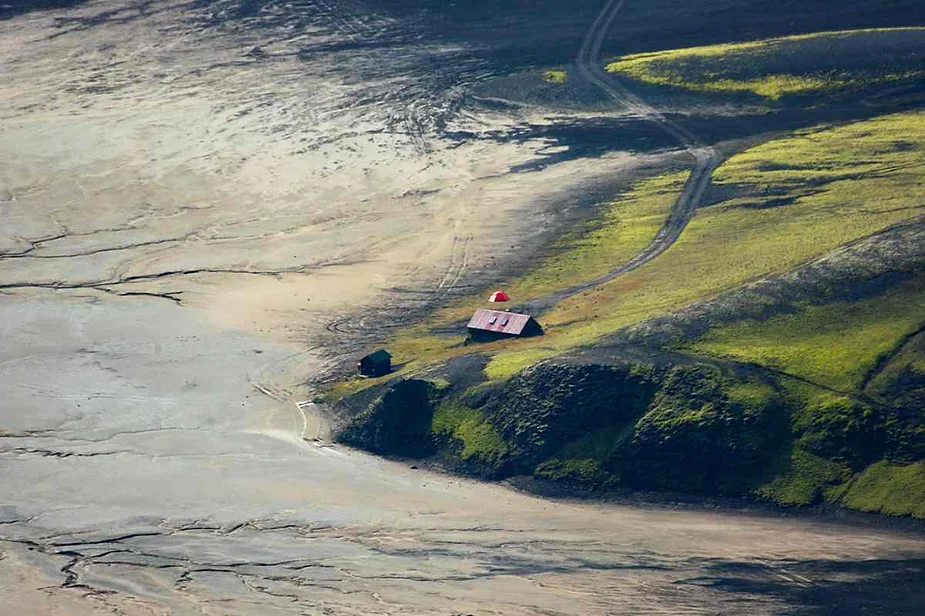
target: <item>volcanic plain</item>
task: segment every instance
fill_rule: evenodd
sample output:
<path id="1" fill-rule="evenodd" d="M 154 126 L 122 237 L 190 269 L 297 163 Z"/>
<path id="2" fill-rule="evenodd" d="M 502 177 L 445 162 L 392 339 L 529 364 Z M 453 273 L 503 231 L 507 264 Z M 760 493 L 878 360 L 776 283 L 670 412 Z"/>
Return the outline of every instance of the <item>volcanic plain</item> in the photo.
<path id="1" fill-rule="evenodd" d="M 324 403 L 375 394 L 404 378 L 430 378 L 443 388 L 498 387 L 550 365 L 623 365 L 627 347 L 656 349 L 658 357 L 709 357 L 715 369 L 779 370 L 853 400 L 893 401 L 889 368 L 915 373 L 921 324 L 922 126 L 920 61 L 925 20 L 918 2 L 778 7 L 761 2 L 494 2 L 450 3 L 389 0 L 11 2 L 0 6 L 0 610 L 12 614 L 915 614 L 925 606 L 925 543 L 912 511 L 883 486 L 920 480 L 893 458 L 865 459 L 857 468 L 798 444 L 780 455 L 786 470 L 759 486 L 770 501 L 804 508 L 782 510 L 750 500 L 562 500 L 445 473 L 439 464 L 385 459 L 333 442 L 346 417 Z M 501 283 L 548 326 L 546 338 L 473 349 L 464 345 L 459 321 Z M 453 402 L 432 419 L 451 457 L 467 451 L 482 466 L 504 446 L 482 414 Z M 546 481 L 597 473 L 611 451 L 606 427 L 580 448 L 608 450 L 595 459 L 555 451 L 517 476 Z M 395 352 L 398 373 L 386 381 L 351 380 L 346 373 L 358 356 L 384 343 Z M 813 514 L 851 476 L 839 503 L 867 512 L 889 501 L 900 521 L 859 513 Z M 867 283 L 864 293 L 812 286 L 826 274 Z M 433 372 L 467 363 L 480 384 L 444 381 Z M 811 269 L 809 292 L 774 294 Z M 804 54 L 799 75 L 783 74 L 781 55 Z M 739 62 L 711 82 L 710 76 L 725 53 Z M 861 343 L 834 345 L 841 331 L 858 331 Z M 758 285 L 762 314 L 742 285 Z M 830 46 L 837 45 L 846 64 L 833 67 Z M 887 66 L 858 49 L 894 59 Z"/>

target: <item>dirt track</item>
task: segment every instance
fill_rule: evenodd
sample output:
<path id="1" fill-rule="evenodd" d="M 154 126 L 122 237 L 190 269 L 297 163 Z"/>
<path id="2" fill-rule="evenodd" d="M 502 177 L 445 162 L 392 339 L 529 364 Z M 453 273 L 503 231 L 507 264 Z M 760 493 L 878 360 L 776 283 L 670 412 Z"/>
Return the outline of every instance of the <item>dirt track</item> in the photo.
<path id="1" fill-rule="evenodd" d="M 668 218 L 651 242 L 639 253 L 624 263 L 593 279 L 550 294 L 542 298 L 529 302 L 527 307 L 534 312 L 539 312 L 567 298 L 610 281 L 649 262 L 667 250 L 678 238 L 693 216 L 709 184 L 713 172 L 720 163 L 720 156 L 715 148 L 706 146 L 693 134 L 665 116 L 620 84 L 605 72 L 602 67 L 601 49 L 609 31 L 627 0 L 608 0 L 584 38 L 576 62 L 579 72 L 587 81 L 596 85 L 617 103 L 641 118 L 651 121 L 688 151 L 695 160 L 690 176 L 672 208 Z"/>
<path id="2" fill-rule="evenodd" d="M 0 21 L 0 287 L 0 606 L 14 614 L 605 614 L 790 613 L 798 603 L 823 614 L 834 605 L 883 613 L 912 613 L 924 553 L 920 537 L 797 519 L 541 501 L 497 486 L 458 480 L 301 439 L 314 430 L 304 380 L 326 371 L 370 325 L 361 318 L 380 302 L 411 311 L 529 247 L 554 223 L 559 198 L 633 167 L 627 152 L 554 164 L 523 174 L 510 169 L 540 160 L 548 138 L 514 141 L 446 138 L 551 122 L 543 113 L 464 105 L 468 86 L 501 70 L 475 46 L 423 36 L 421 22 L 355 3 L 163 3 L 140 5 L 109 1 Z M 322 346 L 334 334 L 343 344 Z"/>

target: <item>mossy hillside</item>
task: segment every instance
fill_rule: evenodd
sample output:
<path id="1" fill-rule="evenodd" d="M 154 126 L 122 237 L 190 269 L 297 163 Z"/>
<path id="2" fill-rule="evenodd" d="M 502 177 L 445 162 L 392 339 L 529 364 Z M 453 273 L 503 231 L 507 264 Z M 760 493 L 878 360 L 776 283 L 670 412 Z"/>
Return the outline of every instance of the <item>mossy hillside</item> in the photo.
<path id="1" fill-rule="evenodd" d="M 832 302 L 820 305 L 804 305 L 792 313 L 778 315 L 763 321 L 750 320 L 712 328 L 707 335 L 686 346 L 697 353 L 755 363 L 786 372 L 843 392 L 855 392 L 881 358 L 892 350 L 911 333 L 917 331 L 925 322 L 925 276 L 919 276 L 873 297 Z"/>
<path id="2" fill-rule="evenodd" d="M 920 307 L 925 305 L 925 276 L 920 274 L 866 297 L 815 304 L 799 304 L 791 311 L 762 320 L 748 319 L 711 328 L 704 336 L 684 346 L 698 353 L 767 367 L 789 376 L 781 379 L 789 394 L 796 444 L 806 452 L 857 471 L 882 458 L 897 461 L 913 461 L 925 458 L 925 423 L 921 398 L 915 394 L 925 388 L 925 381 L 916 370 L 925 356 L 925 345 L 920 338 L 925 318 Z"/>
<path id="3" fill-rule="evenodd" d="M 784 505 L 809 505 L 824 502 L 900 515 L 916 515 L 921 506 L 920 496 L 894 498 L 900 489 L 919 494 L 925 490 L 921 473 L 906 470 L 898 475 L 872 472 L 869 468 L 905 468 L 923 459 L 909 456 L 892 436 L 896 411 L 803 383 L 781 382 L 768 375 L 757 378 L 701 364 L 663 369 L 635 363 L 632 369 L 581 365 L 558 366 L 555 361 L 534 367 L 494 388 L 494 395 L 482 410 L 508 442 L 506 472 L 526 472 L 532 464 L 534 477 L 575 487 L 654 489 L 732 495 L 750 495 Z M 628 397 L 615 391 L 613 385 L 632 372 L 639 380 L 629 381 L 636 403 L 627 405 Z M 598 376 L 613 370 L 621 376 L 604 381 Z M 546 404 L 550 393 L 560 389 L 555 404 Z M 920 442 L 905 427 L 906 442 Z M 844 498 L 848 488 L 856 485 L 853 499 Z M 594 393 L 603 400 L 587 403 Z M 861 506 L 860 493 L 869 500 Z M 921 421 L 922 409 L 915 411 Z"/>
<path id="4" fill-rule="evenodd" d="M 495 479 L 523 473 L 574 487 L 653 489 L 728 495 L 751 495 L 785 505 L 807 505 L 825 502 L 901 515 L 914 515 L 920 502 L 907 497 L 904 491 L 921 491 L 922 473 L 908 470 L 911 461 L 896 458 L 896 447 L 889 439 L 890 411 L 804 383 L 788 386 L 768 375 L 736 373 L 707 364 L 662 366 L 629 360 L 609 365 L 559 360 L 540 363 L 507 381 L 480 385 L 452 398 L 425 381 L 403 380 L 393 384 L 348 426 L 341 441 L 383 454 L 418 457 L 439 453 L 440 459 L 461 471 Z"/>
<path id="5" fill-rule="evenodd" d="M 571 442 L 590 432 L 631 422 L 644 413 L 655 387 L 654 376 L 650 367 L 628 365 L 614 366 L 555 363 L 534 365 L 493 391 L 484 401 L 481 410 L 507 443 L 513 469 L 519 472 L 531 472 L 538 463 L 554 454 Z"/>
<path id="6" fill-rule="evenodd" d="M 877 363 L 864 388 L 865 393 L 881 401 L 886 401 L 896 406 L 907 408 L 925 408 L 925 330 L 917 330 L 899 343 L 893 352 L 883 357 Z"/>
<path id="7" fill-rule="evenodd" d="M 892 411 L 888 417 L 885 426 L 886 438 L 891 460 L 898 462 L 908 462 L 925 459 L 925 384 L 925 330 L 911 336 L 900 344 L 896 350 L 877 366 L 864 390 L 865 394 L 891 407 Z"/>
<path id="8" fill-rule="evenodd" d="M 925 461 L 920 461 L 913 464 L 899 465 L 882 461 L 871 466 L 843 488 L 833 493 L 833 499 L 849 508 L 893 515 L 909 515 L 916 518 L 925 519 Z"/>
<path id="9" fill-rule="evenodd" d="M 777 475 L 774 479 L 756 490 L 756 495 L 779 504 L 791 506 L 806 506 L 833 499 L 833 488 L 842 485 L 852 477 L 852 471 L 844 464 L 816 456 L 798 447 L 793 447 L 788 453 L 783 469 L 778 470 Z"/>
<path id="10" fill-rule="evenodd" d="M 591 487 L 618 486 L 652 489 L 679 489 L 709 493 L 745 493 L 763 483 L 765 465 L 788 440 L 789 425 L 780 395 L 769 383 L 727 374 L 709 365 L 661 368 L 645 363 L 628 361 L 613 365 L 553 361 L 540 363 L 466 401 L 477 408 L 454 409 L 456 426 L 465 421 L 489 422 L 504 443 L 501 463 L 496 466 L 502 475 L 531 473 L 540 478 Z"/>
<path id="11" fill-rule="evenodd" d="M 925 49 L 924 28 L 894 28 L 808 34 L 743 43 L 733 43 L 624 56 L 608 64 L 607 71 L 647 84 L 698 92 L 752 96 L 772 101 L 790 97 L 848 95 L 886 86 L 916 85 L 925 75 L 921 65 L 921 54 Z"/>
<path id="12" fill-rule="evenodd" d="M 925 407 L 883 404 L 866 398 L 834 393 L 803 384 L 789 382 L 787 387 L 792 409 L 792 426 L 795 442 L 801 449 L 813 454 L 845 465 L 856 472 L 874 462 L 884 459 L 894 463 L 905 463 L 925 460 Z M 803 389 L 799 398 L 794 393 Z"/>
<path id="13" fill-rule="evenodd" d="M 576 481 L 589 485 L 618 484 L 650 488 L 692 489 L 703 492 L 742 493 L 758 484 L 761 462 L 774 454 L 788 430 L 780 412 L 779 396 L 768 383 L 731 376 L 707 365 L 666 368 L 630 361 L 612 365 L 570 361 L 540 363 L 506 382 L 477 387 L 457 398 L 444 397 L 430 382 L 414 379 L 396 381 L 350 422 L 339 438 L 342 442 L 381 454 L 418 457 L 440 452 L 443 460 L 458 461 L 460 469 L 494 477 L 535 473 L 538 477 Z"/>
<path id="14" fill-rule="evenodd" d="M 659 259 L 602 286 L 564 301 L 542 319 L 547 334 L 541 339 L 525 340 L 500 349 L 487 370 L 498 377 L 510 376 L 497 365 L 519 368 L 528 360 L 554 355 L 588 344 L 613 331 L 737 287 L 746 282 L 785 271 L 850 242 L 925 211 L 925 114 L 913 111 L 835 127 L 822 127 L 763 144 L 731 157 L 714 174 L 715 195 L 724 195 L 713 205 L 699 210 L 676 244 Z"/>
<path id="15" fill-rule="evenodd" d="M 757 490 L 757 494 L 780 503 L 805 505 L 822 501 L 844 504 L 836 488 L 867 467 L 876 463 L 901 464 L 925 459 L 925 408 L 916 394 L 917 368 L 925 357 L 925 344 L 919 337 L 925 318 L 920 307 L 925 304 L 925 276 L 915 274 L 901 282 L 888 285 L 874 285 L 859 297 L 840 299 L 838 293 L 832 301 L 796 302 L 789 311 L 763 319 L 749 319 L 713 327 L 702 337 L 684 345 L 689 351 L 764 366 L 790 376 L 778 376 L 791 414 L 792 452 L 786 464 L 774 472 L 777 478 Z M 911 514 L 913 510 L 897 503 L 880 503 L 894 513 Z"/>
<path id="16" fill-rule="evenodd" d="M 883 460 L 891 466 L 906 466 L 921 459 L 916 449 L 921 422 L 921 409 L 898 412 L 887 392 L 906 391 L 896 378 L 915 379 L 919 358 L 903 349 L 873 349 L 831 348 L 826 338 L 856 324 L 868 339 L 880 343 L 884 333 L 874 316 L 881 312 L 889 322 L 900 318 L 893 311 L 920 304 L 894 297 L 891 305 L 877 306 L 881 293 L 866 293 L 861 296 L 834 300 L 859 306 L 854 310 L 796 301 L 791 310 L 803 328 L 840 318 L 838 327 L 820 331 L 813 348 L 834 353 L 844 361 L 856 356 L 858 364 L 839 367 L 866 383 L 867 393 L 836 393 L 783 376 L 777 385 L 791 423 L 780 439 L 738 441 L 719 429 L 725 424 L 779 426 L 759 412 L 764 424 L 734 410 L 738 403 L 754 406 L 766 397 L 761 386 L 747 379 L 726 377 L 714 401 L 696 406 L 684 401 L 690 396 L 657 395 L 664 404 L 647 408 L 636 421 L 583 425 L 578 433 L 542 427 L 550 424 L 512 408 L 496 415 L 486 402 L 498 388 L 487 388 L 480 404 L 465 404 L 493 426 L 506 447 L 498 467 L 510 472 L 531 468 L 539 476 L 593 484 L 611 483 L 728 493 L 755 493 L 787 503 L 809 502 L 819 497 L 837 503 L 840 478 Z M 760 146 L 730 159 L 720 172 L 713 205 L 701 209 L 676 246 L 652 263 L 599 288 L 561 303 L 542 319 L 548 334 L 542 338 L 479 345 L 479 352 L 496 354 L 486 370 L 503 390 L 511 384 L 503 379 L 542 359 L 595 341 L 618 328 L 739 287 L 743 282 L 788 270 L 846 243 L 922 213 L 922 114 L 908 113 L 837 127 L 826 127 Z M 718 464 L 706 465 L 683 477 L 645 472 L 658 465 L 669 470 L 684 467 L 668 461 L 678 447 L 689 447 L 693 458 L 705 443 L 720 450 L 752 453 L 736 459 L 731 471 L 717 472 Z M 462 339 L 446 336 L 438 358 L 472 350 L 447 344 Z M 679 437 L 678 445 L 658 454 L 658 442 Z M 564 411 L 534 405 L 534 411 L 554 418 Z M 515 440 L 505 428 L 518 421 L 526 421 Z M 884 293 L 907 292 L 909 284 L 884 288 Z M 633 438 L 642 453 L 627 457 Z M 652 463 L 634 469 L 631 462 L 648 458 Z M 660 379 L 652 377 L 651 388 L 661 393 Z M 521 393 L 512 389 L 500 398 L 515 398 Z M 859 366 L 878 369 L 872 376 Z M 806 366 L 825 366 L 825 362 L 807 362 Z M 890 511 L 906 511 L 893 502 Z M 595 434 L 594 448 L 585 438 Z"/>
<path id="17" fill-rule="evenodd" d="M 668 371 L 660 382 L 660 387 L 646 412 L 634 426 L 631 437 L 612 457 L 611 467 L 615 469 L 623 483 L 637 487 L 725 494 L 743 494 L 754 488 L 764 473 L 769 461 L 789 436 L 789 423 L 780 397 L 771 385 L 754 380 L 743 380 L 723 375 L 715 368 L 678 366 Z"/>
<path id="18" fill-rule="evenodd" d="M 454 453 L 464 462 L 473 462 L 496 470 L 502 463 L 508 451 L 508 447 L 493 425 L 487 421 L 479 410 L 470 408 L 455 400 L 448 400 L 439 406 L 434 413 L 431 430 L 436 440 L 454 449 Z"/>

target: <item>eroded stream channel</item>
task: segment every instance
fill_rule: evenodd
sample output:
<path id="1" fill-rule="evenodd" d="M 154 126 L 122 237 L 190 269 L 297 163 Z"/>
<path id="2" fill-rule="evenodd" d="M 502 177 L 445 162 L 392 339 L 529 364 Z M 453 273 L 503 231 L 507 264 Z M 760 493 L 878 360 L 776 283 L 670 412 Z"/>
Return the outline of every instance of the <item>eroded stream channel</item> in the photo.
<path id="1" fill-rule="evenodd" d="M 420 25 L 349 3 L 133 3 L 104 1 L 22 15 L 0 22 L 0 614 L 638 614 L 915 613 L 921 606 L 925 546 L 919 536 L 801 518 L 548 501 L 303 440 L 306 423 L 294 404 L 310 395 L 306 381 L 363 347 L 363 327 L 349 327 L 358 307 L 420 309 L 537 241 L 554 224 L 562 193 L 577 194 L 635 163 L 628 151 L 511 174 L 509 169 L 533 162 L 548 140 L 448 140 L 440 132 L 503 131 L 517 123 L 546 121 L 541 113 L 465 107 L 466 87 L 501 70 L 481 50 L 420 36 Z"/>

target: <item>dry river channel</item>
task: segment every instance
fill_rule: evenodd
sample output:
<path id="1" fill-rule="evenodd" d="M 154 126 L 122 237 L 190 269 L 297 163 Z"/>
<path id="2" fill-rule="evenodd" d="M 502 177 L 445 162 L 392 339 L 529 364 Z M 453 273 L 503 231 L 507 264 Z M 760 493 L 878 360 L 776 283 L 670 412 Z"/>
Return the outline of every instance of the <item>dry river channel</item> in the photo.
<path id="1" fill-rule="evenodd" d="M 279 2 L 136 2 L 101 0 L 0 19 L 0 615 L 29 614 L 727 614 L 922 613 L 925 546 L 920 534 L 829 520 L 755 513 L 546 501 L 493 485 L 435 474 L 327 444 L 323 424 L 310 403 L 311 381 L 347 361 L 405 312 L 425 309 L 536 246 L 567 212 L 649 159 L 618 147 L 592 159 L 530 165 L 567 147 L 548 137 L 525 138 L 516 128 L 558 121 L 540 109 L 482 104 L 469 95 L 474 85 L 510 70 L 481 46 L 429 35 L 427 17 L 335 0 Z M 572 16 L 590 26 L 599 8 Z M 597 114 L 619 119 L 631 113 L 616 107 Z"/>

